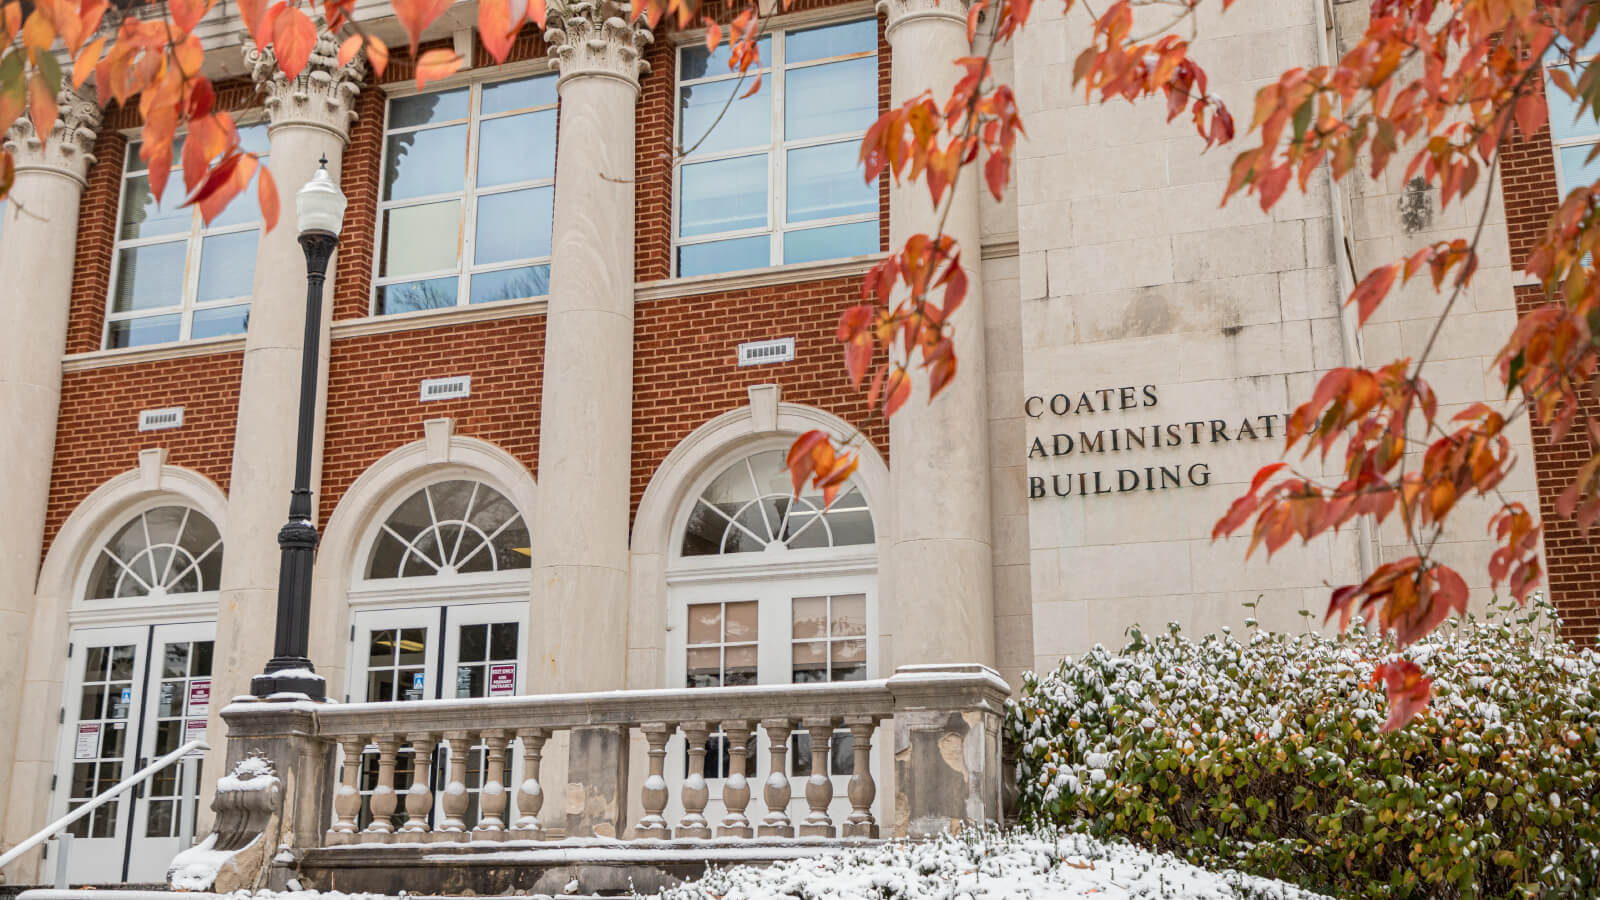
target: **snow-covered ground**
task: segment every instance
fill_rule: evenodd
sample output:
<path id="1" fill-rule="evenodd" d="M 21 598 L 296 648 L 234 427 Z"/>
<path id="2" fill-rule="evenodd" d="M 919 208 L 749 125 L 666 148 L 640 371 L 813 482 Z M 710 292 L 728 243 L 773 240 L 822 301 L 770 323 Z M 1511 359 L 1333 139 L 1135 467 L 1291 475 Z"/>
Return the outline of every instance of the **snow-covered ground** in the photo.
<path id="1" fill-rule="evenodd" d="M 659 900 L 772 900 L 783 897 L 807 900 L 1062 900 L 1066 898 L 1177 900 L 1327 900 L 1321 895 L 1281 882 L 1235 873 L 1218 873 L 1200 869 L 1176 859 L 1123 844 L 1103 843 L 1083 835 L 1019 831 L 1001 835 L 992 833 L 914 843 L 900 841 L 828 855 L 780 862 L 766 868 L 740 867 L 718 871 L 658 895 Z"/>

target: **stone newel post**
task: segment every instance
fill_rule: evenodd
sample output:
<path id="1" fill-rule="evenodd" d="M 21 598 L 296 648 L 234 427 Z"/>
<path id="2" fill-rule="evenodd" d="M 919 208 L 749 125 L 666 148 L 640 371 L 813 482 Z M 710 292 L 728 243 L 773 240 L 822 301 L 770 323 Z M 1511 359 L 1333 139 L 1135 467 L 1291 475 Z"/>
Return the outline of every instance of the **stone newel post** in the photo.
<path id="1" fill-rule="evenodd" d="M 0 243 L 0 327 L 0 406 L 13 420 L 0 439 L 0 507 L 5 510 L 4 540 L 0 540 L 0 820 L 5 820 L 21 708 L 43 709 L 52 702 L 43 697 L 24 697 L 23 682 L 50 482 L 81 198 L 101 116 L 94 99 L 64 88 L 58 98 L 61 115 L 47 141 L 42 141 L 25 114 L 0 138 L 14 155 L 16 178 L 3 210 L 3 236 Z M 28 815 L 17 826 L 35 827 L 38 816 Z M 48 781 L 48 769 L 36 773 L 41 781 Z M 40 652 L 60 653 L 54 646 Z"/>
<path id="2" fill-rule="evenodd" d="M 891 471 L 897 524 L 888 562 L 896 613 L 890 624 L 895 664 L 940 663 L 976 659 L 991 665 L 994 660 L 992 561 L 983 288 L 979 219 L 980 168 L 968 167 L 946 201 L 951 204 L 944 231 L 957 240 L 971 288 L 953 321 L 960 374 L 930 405 L 927 401 L 927 379 L 919 376 L 915 393 L 890 422 Z M 892 50 L 891 102 L 897 104 L 930 88 L 941 104 L 960 75 L 953 61 L 968 54 L 964 0 L 881 0 L 877 8 L 887 16 L 886 36 Z M 936 232 L 939 216 L 922 181 L 890 186 L 890 247 L 899 248 L 912 234 Z"/>
<path id="3" fill-rule="evenodd" d="M 295 195 L 327 156 L 329 172 L 336 180 L 364 69 L 360 57 L 341 68 L 337 61 L 337 41 L 325 34 L 318 42 L 304 71 L 291 82 L 279 70 L 271 49 L 260 53 L 247 38 L 244 55 L 269 114 L 270 166 L 279 191 L 281 215 L 276 229 L 262 234 L 256 256 L 249 325 L 246 338 L 231 475 L 218 615 L 214 696 L 208 730 L 214 742 L 225 733 L 219 712 L 230 698 L 248 693 L 250 681 L 272 654 L 280 554 L 275 538 L 293 485 L 300 377 L 306 313 L 306 261 L 295 230 Z M 317 411 L 311 482 L 314 498 L 319 480 L 333 281 L 330 277 L 324 297 Z M 212 785 L 222 772 L 215 753 L 208 760 L 204 785 Z M 254 203 L 256 198 L 246 194 L 235 202 Z M 289 761 L 279 760 L 283 772 Z"/>
<path id="4" fill-rule="evenodd" d="M 634 177 L 635 118 L 640 75 L 647 67 L 640 51 L 653 37 L 641 24 L 629 23 L 627 3 L 579 1 L 551 20 L 545 37 L 559 68 L 560 106 L 554 210 L 554 237 L 540 427 L 539 490 L 533 535 L 532 604 L 546 643 L 530 645 L 531 688 L 540 692 L 620 688 L 625 685 L 633 331 Z M 620 836 L 627 807 L 627 732 L 616 729 L 580 729 L 572 733 L 566 809 L 568 835 Z"/>

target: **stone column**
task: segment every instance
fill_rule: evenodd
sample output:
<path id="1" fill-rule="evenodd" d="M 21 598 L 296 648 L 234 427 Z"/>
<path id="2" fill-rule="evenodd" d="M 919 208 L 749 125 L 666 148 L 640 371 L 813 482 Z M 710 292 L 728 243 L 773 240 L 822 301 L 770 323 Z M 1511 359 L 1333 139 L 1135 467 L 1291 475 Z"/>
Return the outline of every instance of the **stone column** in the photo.
<path id="1" fill-rule="evenodd" d="M 639 52 L 652 38 L 647 28 L 627 22 L 628 4 L 579 0 L 551 19 L 545 36 L 559 69 L 560 105 L 554 211 L 554 239 L 543 375 L 537 504 L 533 533 L 532 608 L 543 642 L 530 644 L 531 689 L 541 692 L 624 688 L 627 644 L 629 503 L 633 353 L 634 145 L 639 76 L 647 67 Z M 627 730 L 575 729 L 569 741 L 568 836 L 621 835 L 628 806 L 626 776 Z"/>
<path id="2" fill-rule="evenodd" d="M 16 423 L 0 437 L 0 509 L 6 510 L 4 536 L 0 540 L 0 818 L 4 818 L 10 785 L 32 780 L 13 777 L 14 741 L 19 731 L 24 675 L 51 473 L 81 198 L 101 115 L 94 99 L 64 88 L 58 98 L 60 117 L 47 141 L 42 141 L 24 114 L 2 138 L 15 159 L 15 182 L 0 214 L 4 219 L 0 250 L 0 309 L 0 405 Z M 23 834 L 46 823 L 28 822 Z M 33 708 L 42 710 L 47 704 L 39 697 Z M 62 648 L 52 647 L 40 652 L 59 653 Z"/>
<path id="3" fill-rule="evenodd" d="M 336 181 L 365 65 L 358 59 L 340 68 L 335 39 L 325 35 L 318 42 L 304 71 L 292 82 L 279 71 L 270 48 L 264 54 L 245 41 L 245 59 L 269 112 L 270 168 L 278 187 L 281 214 L 276 228 L 262 234 L 256 256 L 248 332 L 246 336 L 224 538 L 225 554 L 221 576 L 213 692 L 221 701 L 213 704 L 208 730 L 215 746 L 223 734 L 220 711 L 231 697 L 248 694 L 250 681 L 272 655 L 280 552 L 275 536 L 286 520 L 294 471 L 301 360 L 305 328 L 306 260 L 296 237 L 295 194 L 310 178 L 324 155 Z M 330 276 L 324 295 L 317 418 L 311 481 L 314 501 L 319 483 L 333 281 Z M 206 786 L 222 774 L 214 755 L 208 759 Z M 256 198 L 246 194 L 235 202 L 254 203 Z M 338 272 L 335 259 L 327 271 Z"/>
<path id="4" fill-rule="evenodd" d="M 893 609 L 889 610 L 893 663 L 994 662 L 990 479 L 979 203 L 981 168 L 969 165 L 946 200 L 950 205 L 944 231 L 958 242 L 970 289 L 953 321 L 959 368 L 956 378 L 930 405 L 925 374 L 917 375 L 915 393 L 891 421 L 890 450 L 896 519 L 889 559 Z M 954 60 L 968 55 L 964 0 L 881 0 L 877 8 L 887 16 L 886 36 L 892 50 L 891 101 L 897 105 L 929 88 L 942 104 L 959 76 Z M 934 234 L 940 220 L 923 181 L 890 186 L 890 246 L 897 249 L 914 233 Z"/>

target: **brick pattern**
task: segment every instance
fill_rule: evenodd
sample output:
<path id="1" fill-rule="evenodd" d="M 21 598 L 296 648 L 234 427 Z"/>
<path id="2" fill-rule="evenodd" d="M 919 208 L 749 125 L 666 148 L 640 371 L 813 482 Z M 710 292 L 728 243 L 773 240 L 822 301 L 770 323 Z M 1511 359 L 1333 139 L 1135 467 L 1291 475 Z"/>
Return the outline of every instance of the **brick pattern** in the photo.
<path id="1" fill-rule="evenodd" d="M 422 421 L 447 416 L 455 420 L 456 433 L 489 441 L 514 456 L 532 472 L 537 472 L 537 436 L 540 411 L 545 318 L 537 316 L 335 340 L 331 349 L 324 451 L 319 510 L 322 525 L 355 479 L 384 455 L 423 436 Z M 420 379 L 464 375 L 472 375 L 471 397 L 422 403 L 418 399 Z"/>
<path id="2" fill-rule="evenodd" d="M 1556 500 L 1592 452 L 1581 424 L 1555 443 L 1549 428 L 1533 423 L 1533 461 L 1539 492 L 1539 513 L 1543 523 L 1548 592 L 1563 619 L 1565 635 L 1583 644 L 1600 637 L 1600 552 L 1594 535 L 1585 535 L 1573 520 L 1561 516 L 1555 509 Z M 1504 152 L 1502 182 L 1513 271 L 1520 273 L 1534 245 L 1542 236 L 1561 199 L 1548 124 L 1531 138 L 1513 137 Z M 1524 314 L 1548 302 L 1540 285 L 1529 285 L 1515 288 L 1518 314 Z M 1579 423 L 1586 417 L 1600 415 L 1600 407 L 1587 392 L 1580 391 Z"/>
<path id="3" fill-rule="evenodd" d="M 225 492 L 228 488 L 237 414 L 238 392 L 243 353 L 237 352 L 68 373 L 64 374 L 44 543 L 45 553 L 68 514 L 94 490 L 113 476 L 136 467 L 140 450 L 155 447 L 168 449 L 168 464 L 191 469 L 215 481 Z M 137 431 L 138 414 L 143 409 L 184 406 L 184 424 L 178 429 L 146 432 Z"/>
<path id="4" fill-rule="evenodd" d="M 850 387 L 835 333 L 838 310 L 859 296 L 859 279 L 847 277 L 822 281 L 647 302 L 636 306 L 631 517 L 648 482 L 669 452 L 695 429 L 717 415 L 748 404 L 748 386 L 773 382 L 781 386 L 783 401 L 810 405 L 828 411 L 860 429 L 886 459 L 888 455 L 888 427 L 881 414 L 867 406 L 865 391 Z M 795 336 L 797 358 L 792 362 L 738 368 L 736 347 L 740 342 Z"/>

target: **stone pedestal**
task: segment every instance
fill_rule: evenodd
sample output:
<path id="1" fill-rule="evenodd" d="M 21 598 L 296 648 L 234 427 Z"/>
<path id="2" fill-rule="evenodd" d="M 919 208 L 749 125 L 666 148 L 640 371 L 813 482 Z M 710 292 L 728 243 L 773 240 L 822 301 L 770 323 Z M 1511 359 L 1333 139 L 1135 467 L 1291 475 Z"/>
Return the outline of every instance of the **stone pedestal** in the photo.
<path id="1" fill-rule="evenodd" d="M 887 683 L 894 697 L 895 837 L 925 838 L 1002 820 L 1000 747 L 1004 705 L 1010 689 L 992 668 L 971 664 L 943 666 L 908 666 L 899 668 Z"/>
<path id="2" fill-rule="evenodd" d="M 0 540 L 0 820 L 5 818 L 24 693 L 23 683 L 51 475 L 79 215 L 79 205 L 101 116 L 93 97 L 64 89 L 58 98 L 60 117 L 47 141 L 40 138 L 25 114 L 1 137 L 14 156 L 16 177 L 10 195 L 0 208 L 4 220 L 0 251 L 0 324 L 0 406 L 13 421 L 0 438 L 0 508 L 5 509 L 4 540 Z M 59 655 L 59 646 L 40 651 Z"/>
<path id="3" fill-rule="evenodd" d="M 624 833 L 628 808 L 628 767 L 629 735 L 627 727 L 579 727 L 570 731 L 568 771 L 566 791 L 566 837 L 618 838 Z"/>

